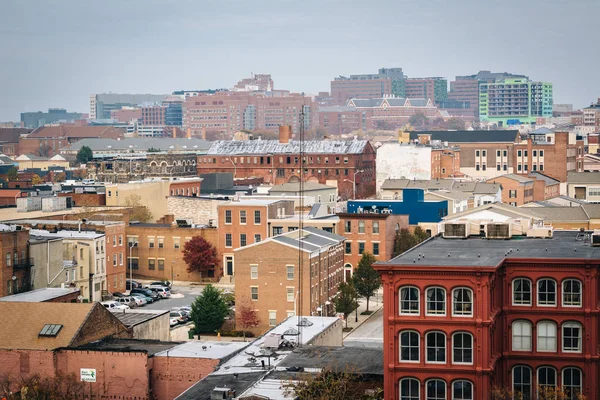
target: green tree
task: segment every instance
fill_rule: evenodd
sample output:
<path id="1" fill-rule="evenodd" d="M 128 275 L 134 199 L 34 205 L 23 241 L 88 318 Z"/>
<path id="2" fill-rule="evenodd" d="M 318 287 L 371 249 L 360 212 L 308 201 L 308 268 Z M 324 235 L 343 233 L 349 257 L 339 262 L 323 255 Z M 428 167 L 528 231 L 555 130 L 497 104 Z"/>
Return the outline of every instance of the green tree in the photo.
<path id="1" fill-rule="evenodd" d="M 39 175 L 38 174 L 34 174 L 32 177 L 32 184 L 35 185 L 42 183 L 43 181 Z"/>
<path id="2" fill-rule="evenodd" d="M 421 228 L 422 227 L 417 226 L 412 233 L 407 229 L 404 228 L 397 232 L 394 241 L 394 245 L 393 258 L 401 254 L 415 246 L 420 243 L 429 238 L 429 234 Z"/>
<path id="3" fill-rule="evenodd" d="M 286 396 L 301 400 L 370 400 L 383 399 L 383 391 L 376 387 L 376 383 L 371 383 L 367 382 L 362 375 L 351 370 L 340 372 L 334 371 L 331 367 L 327 367 L 317 374 L 305 374 L 297 379 L 288 381 L 283 383 L 284 392 Z M 373 394 L 367 394 L 367 390 L 375 393 Z"/>
<path id="4" fill-rule="evenodd" d="M 228 308 L 223 299 L 220 291 L 210 284 L 205 287 L 200 295 L 195 300 L 192 305 L 191 318 L 194 323 L 196 333 L 212 333 L 221 328 L 226 317 L 229 313 Z"/>
<path id="5" fill-rule="evenodd" d="M 447 122 L 447 129 L 454 130 L 463 130 L 465 129 L 465 125 L 464 121 L 458 118 L 450 118 Z"/>
<path id="6" fill-rule="evenodd" d="M 333 300 L 334 305 L 337 312 L 343 314 L 346 321 L 346 328 L 347 324 L 348 315 L 358 307 L 357 297 L 357 293 L 355 288 L 351 283 L 341 282 L 338 288 L 338 293 Z"/>
<path id="7" fill-rule="evenodd" d="M 359 295 L 367 299 L 367 306 L 366 311 L 369 312 L 369 303 L 370 297 L 372 297 L 377 289 L 381 286 L 381 278 L 379 273 L 373 269 L 372 264 L 377 261 L 373 255 L 365 251 L 362 256 L 354 273 L 353 278 L 354 287 Z"/>
<path id="8" fill-rule="evenodd" d="M 13 181 L 18 179 L 18 172 L 17 168 L 13 166 L 7 172 L 7 177 L 9 181 Z"/>
<path id="9" fill-rule="evenodd" d="M 413 232 L 414 237 L 415 236 L 417 243 L 417 244 L 422 242 L 430 237 L 430 235 L 424 230 L 419 226 L 416 226 Z"/>
<path id="10" fill-rule="evenodd" d="M 82 164 L 86 164 L 87 162 L 93 158 L 93 153 L 90 147 L 86 146 L 82 146 L 80 150 L 78 152 L 76 158 L 78 162 Z"/>

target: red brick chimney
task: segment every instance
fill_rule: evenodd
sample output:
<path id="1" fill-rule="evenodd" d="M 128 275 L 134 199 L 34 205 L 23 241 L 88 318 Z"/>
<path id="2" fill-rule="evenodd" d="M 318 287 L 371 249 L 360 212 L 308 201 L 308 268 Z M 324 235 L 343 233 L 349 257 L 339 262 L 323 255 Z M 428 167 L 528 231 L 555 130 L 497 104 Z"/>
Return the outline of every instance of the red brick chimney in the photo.
<path id="1" fill-rule="evenodd" d="M 283 125 L 279 126 L 279 142 L 283 144 L 287 144 L 291 138 L 291 126 L 287 125 Z"/>

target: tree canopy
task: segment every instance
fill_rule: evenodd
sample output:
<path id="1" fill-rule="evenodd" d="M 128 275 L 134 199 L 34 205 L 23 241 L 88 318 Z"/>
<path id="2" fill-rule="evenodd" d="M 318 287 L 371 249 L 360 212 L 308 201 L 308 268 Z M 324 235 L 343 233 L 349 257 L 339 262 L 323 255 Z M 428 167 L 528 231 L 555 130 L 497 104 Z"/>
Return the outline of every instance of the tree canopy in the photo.
<path id="1" fill-rule="evenodd" d="M 401 254 L 415 246 L 428 238 L 429 234 L 422 229 L 421 227 L 417 226 L 412 233 L 408 229 L 404 228 L 397 232 L 394 241 L 394 245 L 393 258 Z"/>
<path id="2" fill-rule="evenodd" d="M 209 242 L 201 236 L 195 236 L 185 243 L 183 251 L 183 258 L 188 266 L 187 271 L 190 272 L 200 272 L 201 277 L 203 272 L 206 272 L 217 264 L 218 260 L 216 248 Z"/>
<path id="3" fill-rule="evenodd" d="M 372 264 L 376 262 L 376 258 L 371 254 L 365 251 L 360 260 L 358 266 L 353 276 L 353 280 L 354 286 L 357 292 L 361 297 L 365 297 L 367 300 L 367 312 L 369 309 L 369 299 L 381 285 L 381 281 L 380 274 L 372 268 Z"/>
<path id="4" fill-rule="evenodd" d="M 191 318 L 194 323 L 196 333 L 213 333 L 220 328 L 229 312 L 228 308 L 223 299 L 220 291 L 210 284 L 205 287 L 200 295 L 195 300 L 192 304 Z"/>
<path id="5" fill-rule="evenodd" d="M 343 314 L 346 321 L 346 328 L 347 324 L 348 315 L 358 307 L 357 297 L 357 293 L 355 288 L 351 283 L 341 282 L 338 288 L 338 294 L 334 297 L 333 301 L 336 311 Z"/>
<path id="6" fill-rule="evenodd" d="M 243 330 L 244 342 L 246 339 L 246 330 L 258 326 L 260 323 L 260 319 L 253 303 L 246 295 L 239 304 L 236 304 L 237 313 L 236 320 L 236 329 Z"/>
<path id="7" fill-rule="evenodd" d="M 130 214 L 130 218 L 132 221 L 136 221 L 145 222 L 151 220 L 153 216 L 152 212 L 145 206 L 141 204 L 141 196 L 136 194 L 130 194 L 125 200 L 125 206 L 133 208 Z"/>
<path id="8" fill-rule="evenodd" d="M 86 164 L 87 162 L 93 158 L 93 153 L 90 147 L 86 146 L 82 146 L 80 150 L 78 152 L 76 158 L 78 162 L 82 164 Z"/>
<path id="9" fill-rule="evenodd" d="M 383 399 L 383 390 L 377 388 L 374 383 L 367 383 L 360 373 L 356 373 L 350 370 L 341 372 L 335 371 L 330 367 L 326 367 L 319 374 L 307 374 L 296 380 L 291 380 L 282 384 L 285 390 L 285 394 L 300 400 L 370 400 Z M 373 394 L 366 394 L 369 392 L 373 392 Z"/>
<path id="10" fill-rule="evenodd" d="M 13 181 L 18 179 L 18 172 L 17 168 L 13 166 L 14 167 L 9 168 L 7 172 L 7 177 L 9 181 Z"/>

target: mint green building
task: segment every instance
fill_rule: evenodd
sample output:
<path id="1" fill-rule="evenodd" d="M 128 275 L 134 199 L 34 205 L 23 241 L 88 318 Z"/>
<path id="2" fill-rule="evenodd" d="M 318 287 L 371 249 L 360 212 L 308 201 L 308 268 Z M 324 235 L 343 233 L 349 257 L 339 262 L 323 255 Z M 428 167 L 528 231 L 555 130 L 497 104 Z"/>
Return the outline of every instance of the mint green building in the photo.
<path id="1" fill-rule="evenodd" d="M 500 126 L 505 126 L 535 123 L 538 117 L 551 117 L 553 109 L 553 91 L 552 84 L 547 82 L 534 82 L 527 79 L 506 79 L 492 83 L 484 82 L 479 82 L 479 111 L 480 121 L 496 123 Z"/>

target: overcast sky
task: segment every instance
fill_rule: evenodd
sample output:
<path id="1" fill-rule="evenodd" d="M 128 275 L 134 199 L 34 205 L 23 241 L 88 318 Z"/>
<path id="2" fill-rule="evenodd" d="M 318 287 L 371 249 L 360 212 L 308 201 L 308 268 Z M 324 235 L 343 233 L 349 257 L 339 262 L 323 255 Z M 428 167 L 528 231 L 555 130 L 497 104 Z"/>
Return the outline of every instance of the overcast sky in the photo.
<path id="1" fill-rule="evenodd" d="M 329 90 L 329 83 L 334 76 L 376 72 L 379 67 L 402 67 L 409 77 L 469 75 L 482 69 L 527 74 L 533 79 L 553 82 L 555 103 L 572 103 L 577 107 L 586 106 L 600 96 L 600 54 L 597 35 L 600 18 L 600 0 L 413 0 L 369 1 L 307 0 L 299 1 L 275 0 L 0 0 L 0 121 L 19 120 L 20 112 L 59 107 L 72 111 L 89 112 L 89 94 L 106 92 L 135 93 L 169 93 L 174 90 L 231 87 L 240 79 L 254 73 L 272 73 L 276 88 L 311 93 Z"/>

